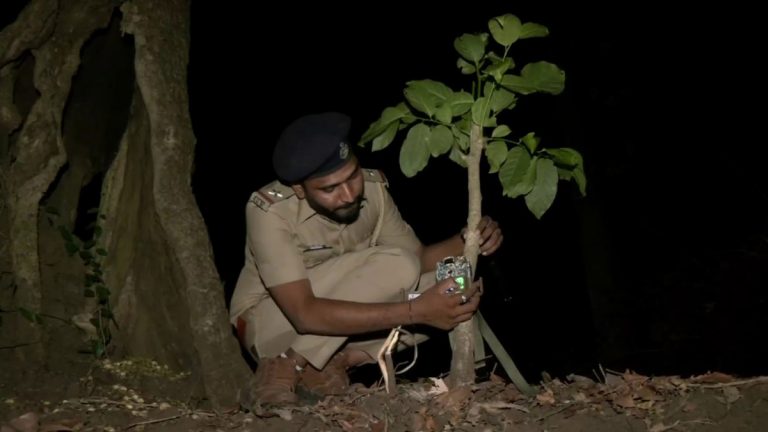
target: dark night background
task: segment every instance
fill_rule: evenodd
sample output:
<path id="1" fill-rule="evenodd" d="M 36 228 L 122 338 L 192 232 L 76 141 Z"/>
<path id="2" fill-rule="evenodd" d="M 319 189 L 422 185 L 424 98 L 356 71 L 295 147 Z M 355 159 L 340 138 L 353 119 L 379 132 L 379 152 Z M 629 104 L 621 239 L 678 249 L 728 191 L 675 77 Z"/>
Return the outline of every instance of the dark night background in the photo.
<path id="1" fill-rule="evenodd" d="M 444 81 L 456 89 L 470 84 L 455 68 L 454 38 L 465 32 L 487 31 L 487 19 L 508 12 L 549 27 L 551 37 L 519 42 L 510 53 L 519 65 L 541 59 L 556 63 L 567 72 L 566 89 L 560 96 L 523 96 L 508 123 L 517 137 L 533 129 L 543 138 L 542 145 L 574 147 L 584 154 L 589 196 L 579 200 L 573 185 L 562 183 L 556 202 L 540 222 L 534 219 L 521 200 L 502 199 L 496 175 L 486 176 L 483 209 L 501 223 L 506 245 L 493 257 L 484 259 L 479 270 L 488 287 L 481 310 L 527 378 L 538 382 L 540 372 L 589 374 L 599 364 L 610 369 L 630 368 L 646 374 L 694 374 L 715 370 L 741 375 L 768 374 L 766 266 L 768 262 L 768 197 L 764 177 L 765 138 L 756 132 L 764 116 L 759 39 L 750 11 L 699 10 L 673 13 L 650 7 L 579 8 L 546 3 L 476 2 L 466 9 L 459 6 L 414 9 L 406 3 L 336 6 L 287 4 L 244 12 L 193 3 L 190 95 L 198 151 L 193 184 L 211 235 L 220 274 L 231 292 L 241 266 L 244 241 L 243 207 L 250 193 L 272 179 L 271 150 L 282 128 L 299 115 L 333 109 L 352 114 L 356 139 L 385 107 L 400 102 L 405 81 L 429 78 Z M 426 170 L 407 180 L 397 167 L 398 144 L 378 154 L 360 151 L 365 165 L 387 171 L 391 191 L 403 214 L 426 244 L 447 237 L 462 227 L 466 217 L 466 172 L 448 160 L 432 160 Z M 441 371 L 447 370 L 450 355 L 445 344 L 435 341 L 421 362 Z"/>
<path id="2" fill-rule="evenodd" d="M 522 41 L 509 52 L 519 66 L 538 59 L 553 62 L 566 71 L 566 90 L 559 96 L 536 95 L 521 97 L 507 122 L 516 137 L 535 130 L 544 146 L 577 148 L 584 156 L 588 185 L 586 198 L 580 199 L 573 184 L 562 183 L 554 205 L 539 222 L 528 212 L 522 199 L 503 199 L 496 175 L 484 178 L 484 211 L 502 224 L 506 243 L 495 256 L 481 259 L 479 271 L 487 283 L 481 310 L 529 381 L 538 381 L 540 372 L 591 374 L 598 366 L 618 370 L 629 368 L 645 374 L 696 374 L 716 370 L 741 375 L 768 375 L 768 301 L 768 193 L 765 186 L 766 142 L 762 129 L 765 116 L 764 68 L 758 66 L 765 54 L 758 14 L 730 2 L 727 8 L 672 10 L 640 1 L 602 8 L 546 2 L 473 1 L 465 8 L 460 3 L 398 2 L 335 5 L 280 2 L 266 6 L 197 1 L 192 4 L 192 43 L 189 76 L 192 120 L 198 142 L 193 187 L 208 227 L 219 272 L 230 295 L 243 262 L 245 204 L 251 192 L 272 180 L 271 150 L 280 132 L 292 119 L 308 113 L 334 110 L 352 114 L 354 140 L 377 118 L 384 107 L 400 103 L 405 81 L 428 78 L 442 81 L 457 89 L 471 85 L 456 69 L 453 40 L 462 33 L 487 31 L 487 19 L 507 12 L 548 26 L 551 37 Z M 446 159 L 432 159 L 428 168 L 410 180 L 401 175 L 397 162 L 401 134 L 396 143 L 377 155 L 360 148 L 359 154 L 365 166 L 384 169 L 390 181 L 390 190 L 402 213 L 426 244 L 457 233 L 466 221 L 466 171 Z M 444 338 L 428 342 L 419 357 L 423 374 L 447 371 L 450 355 Z"/>

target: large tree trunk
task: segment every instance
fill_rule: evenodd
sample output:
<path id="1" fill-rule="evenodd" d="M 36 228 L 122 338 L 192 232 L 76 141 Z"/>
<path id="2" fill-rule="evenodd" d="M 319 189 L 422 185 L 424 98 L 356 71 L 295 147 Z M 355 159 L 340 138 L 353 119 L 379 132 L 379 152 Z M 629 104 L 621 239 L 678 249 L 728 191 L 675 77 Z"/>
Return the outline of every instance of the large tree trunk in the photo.
<path id="1" fill-rule="evenodd" d="M 234 405 L 236 401 L 234 392 L 250 373 L 240 355 L 236 340 L 232 337 L 225 306 L 223 287 L 213 262 L 213 256 L 205 225 L 192 193 L 191 177 L 194 155 L 194 136 L 192 131 L 186 83 L 189 47 L 189 0 L 136 0 L 123 5 L 123 28 L 136 37 L 136 77 L 149 124 L 147 134 L 152 171 L 151 176 L 152 206 L 140 209 L 147 219 L 153 219 L 168 255 L 153 258 L 157 270 L 171 269 L 173 285 L 162 287 L 170 299 L 180 298 L 184 300 L 180 307 L 189 315 L 185 323 L 178 317 L 171 318 L 187 331 L 173 336 L 177 345 L 184 346 L 198 365 L 207 394 L 217 406 Z"/>
<path id="2" fill-rule="evenodd" d="M 14 23 L 0 33 L 0 266 L 0 311 L 26 309 L 40 315 L 59 317 L 65 324 L 56 325 L 45 317 L 43 325 L 34 325 L 17 314 L 4 313 L 0 328 L 0 347 L 20 346 L 12 350 L 15 360 L 46 362 L 49 368 L 68 358 L 78 362 L 79 335 L 70 318 L 99 312 L 97 302 L 83 296 L 85 268 L 80 257 L 67 255 L 59 228 L 87 241 L 94 231 L 82 228 L 88 222 L 97 222 L 105 232 L 97 241 L 107 254 L 102 263 L 105 284 L 119 329 L 114 329 L 110 354 L 148 357 L 193 373 L 198 390 L 218 408 L 236 405 L 236 389 L 250 374 L 229 328 L 222 285 L 216 272 L 204 222 L 192 194 L 190 182 L 195 142 L 189 117 L 186 79 L 189 45 L 189 0 L 152 1 L 84 0 L 73 1 L 32 0 Z M 122 30 L 134 37 L 120 36 L 118 6 L 122 4 Z M 0 361 L 12 361 L 8 350 L 0 350 Z M 87 212 L 87 207 L 99 207 L 98 215 Z"/>
<path id="3" fill-rule="evenodd" d="M 3 170 L 5 197 L 7 209 L 9 257 L 12 264 L 14 303 L 16 307 L 36 312 L 42 312 L 43 301 L 39 250 L 38 219 L 40 202 L 66 161 L 66 155 L 61 134 L 62 115 L 68 96 L 72 78 L 80 63 L 79 53 L 84 43 L 96 29 L 103 27 L 108 23 L 113 6 L 109 0 L 88 0 L 76 4 L 68 3 L 60 5 L 54 0 L 41 0 L 32 2 L 22 13 L 17 22 L 0 33 L 0 52 L 5 52 L 1 66 L 5 70 L 16 67 L 14 54 L 21 57 L 30 49 L 34 49 L 34 87 L 40 93 L 24 120 L 22 129 L 8 150 L 8 164 Z M 14 336 L 30 345 L 17 349 L 16 353 L 22 361 L 40 363 L 44 360 L 43 337 L 39 327 L 28 321 L 15 320 Z M 13 75 L 7 72 L 3 76 L 9 77 Z"/>

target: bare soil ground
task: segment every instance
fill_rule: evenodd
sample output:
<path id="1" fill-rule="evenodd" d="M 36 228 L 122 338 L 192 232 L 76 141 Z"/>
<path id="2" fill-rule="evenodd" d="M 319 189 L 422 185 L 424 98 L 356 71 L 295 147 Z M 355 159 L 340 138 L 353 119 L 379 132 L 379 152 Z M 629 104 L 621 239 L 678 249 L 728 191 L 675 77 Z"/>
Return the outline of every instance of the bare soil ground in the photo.
<path id="1" fill-rule="evenodd" d="M 354 384 L 347 395 L 319 400 L 304 399 L 301 405 L 267 412 L 259 416 L 237 409 L 219 413 L 211 411 L 204 400 L 194 400 L 187 375 L 177 374 L 148 360 L 102 361 L 78 375 L 6 370 L 0 371 L 0 423 L 4 432 L 103 431 L 431 431 L 557 431 L 566 432 L 763 431 L 768 430 L 768 377 L 741 379 L 718 373 L 687 378 L 642 376 L 630 372 L 605 374 L 602 383 L 579 375 L 540 383 L 536 388 L 537 394 L 526 397 L 498 376 L 472 387 L 448 391 L 439 379 L 428 379 L 415 383 L 400 383 L 395 394 L 389 395 L 380 387 Z"/>

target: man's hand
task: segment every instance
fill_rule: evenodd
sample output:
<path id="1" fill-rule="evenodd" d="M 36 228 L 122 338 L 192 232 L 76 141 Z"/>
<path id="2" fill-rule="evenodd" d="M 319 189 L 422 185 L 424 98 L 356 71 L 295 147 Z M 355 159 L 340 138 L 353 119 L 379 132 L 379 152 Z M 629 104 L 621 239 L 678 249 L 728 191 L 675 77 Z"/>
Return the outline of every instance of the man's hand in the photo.
<path id="1" fill-rule="evenodd" d="M 482 291 L 482 279 L 475 282 L 463 293 L 458 290 L 458 284 L 450 278 L 439 282 L 424 292 L 417 298 L 412 301 L 412 315 L 414 323 L 423 323 L 444 330 L 450 330 L 460 323 L 469 320 L 478 308 Z"/>
<path id="2" fill-rule="evenodd" d="M 479 248 L 480 246 L 480 253 L 484 256 L 492 254 L 499 248 L 503 241 L 503 235 L 501 229 L 496 221 L 487 216 L 483 216 L 478 225 L 477 229 L 480 235 Z M 466 227 L 462 232 L 462 239 L 466 232 Z"/>

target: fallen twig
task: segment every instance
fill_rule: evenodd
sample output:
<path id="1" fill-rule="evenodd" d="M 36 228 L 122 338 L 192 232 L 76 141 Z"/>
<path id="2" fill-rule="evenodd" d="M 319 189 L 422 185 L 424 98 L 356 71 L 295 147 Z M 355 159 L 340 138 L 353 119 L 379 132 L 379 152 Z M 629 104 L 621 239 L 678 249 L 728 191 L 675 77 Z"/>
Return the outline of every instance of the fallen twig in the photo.
<path id="1" fill-rule="evenodd" d="M 650 428 L 649 427 L 649 432 L 664 432 L 686 424 L 704 424 L 711 425 L 716 423 L 712 421 L 704 419 L 696 419 L 692 420 L 683 421 L 677 420 L 673 424 L 666 426 L 662 424 L 657 424 Z"/>
<path id="2" fill-rule="evenodd" d="M 73 403 L 78 403 L 86 405 L 91 405 L 100 404 L 122 406 L 130 405 L 137 408 L 159 408 L 160 404 L 154 402 L 146 403 L 137 402 L 133 400 L 120 400 L 118 401 L 105 398 L 82 398 L 78 399 L 71 399 L 66 402 Z"/>
<path id="3" fill-rule="evenodd" d="M 541 416 L 536 419 L 536 422 L 539 422 L 564 411 L 571 407 L 573 405 L 568 404 L 558 409 L 546 414 Z"/>
<path id="4" fill-rule="evenodd" d="M 28 346 L 40 343 L 42 341 L 38 341 L 25 343 L 21 343 L 13 345 L 5 346 L 0 346 L 0 350 L 16 349 L 17 348 Z"/>
<path id="5" fill-rule="evenodd" d="M 160 423 L 170 421 L 189 415 L 192 412 L 186 411 L 181 413 L 171 416 L 155 419 L 147 420 L 130 424 L 123 430 L 129 430 L 137 426 L 141 426 L 143 425 Z"/>
<path id="6" fill-rule="evenodd" d="M 691 383 L 687 386 L 705 388 L 709 389 L 729 387 L 745 385 L 757 383 L 768 383 L 768 377 L 759 377 L 751 379 L 742 380 L 725 383 L 709 384 L 701 384 Z"/>

